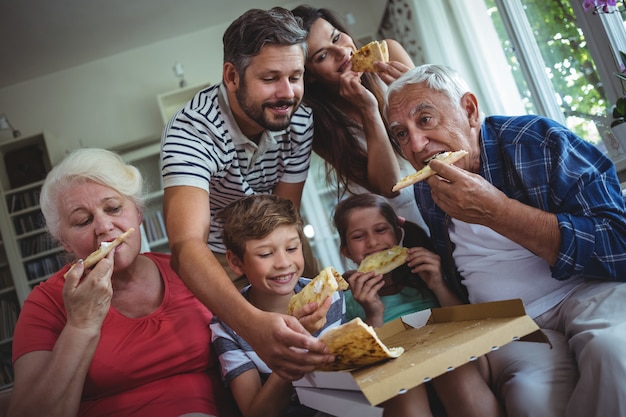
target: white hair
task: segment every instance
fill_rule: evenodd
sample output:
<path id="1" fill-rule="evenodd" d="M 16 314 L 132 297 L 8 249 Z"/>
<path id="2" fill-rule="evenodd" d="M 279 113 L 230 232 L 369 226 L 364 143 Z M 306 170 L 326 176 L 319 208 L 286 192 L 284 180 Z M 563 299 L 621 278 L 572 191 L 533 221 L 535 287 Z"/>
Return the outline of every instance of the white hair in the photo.
<path id="1" fill-rule="evenodd" d="M 45 219 L 48 231 L 53 238 L 60 239 L 60 224 L 61 214 L 59 210 L 59 202 L 70 192 L 72 187 L 86 181 L 92 181 L 112 189 L 132 201 L 140 210 L 144 205 L 143 186 L 143 180 L 140 172 L 136 167 L 126 164 L 118 154 L 104 149 L 88 148 L 83 148 L 74 151 L 49 172 L 41 189 L 40 202 L 40 208 Z"/>
<path id="2" fill-rule="evenodd" d="M 429 64 L 412 68 L 392 83 L 387 90 L 385 95 L 384 110 L 384 114 L 387 114 L 389 98 L 394 94 L 399 92 L 409 85 L 420 84 L 425 83 L 430 89 L 444 93 L 450 99 L 453 104 L 461 106 L 461 99 L 470 89 L 467 83 L 459 73 L 453 69 L 442 65 Z"/>

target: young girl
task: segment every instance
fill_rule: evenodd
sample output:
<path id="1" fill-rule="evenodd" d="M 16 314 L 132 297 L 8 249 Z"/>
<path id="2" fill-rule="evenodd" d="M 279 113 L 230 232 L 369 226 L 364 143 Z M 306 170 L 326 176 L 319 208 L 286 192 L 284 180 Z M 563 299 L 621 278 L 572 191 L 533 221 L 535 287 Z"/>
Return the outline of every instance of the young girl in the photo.
<path id="1" fill-rule="evenodd" d="M 367 193 L 349 197 L 339 203 L 335 209 L 334 222 L 340 236 L 340 253 L 358 265 L 365 257 L 400 244 L 407 247 L 408 255 L 406 265 L 384 275 L 370 273 L 346 272 L 352 295 L 346 294 L 347 321 L 358 315 L 372 326 L 379 327 L 384 323 L 408 313 L 432 307 L 453 305 L 462 303 L 447 288 L 442 275 L 439 256 L 431 251 L 428 236 L 416 226 L 399 218 L 387 200 L 383 196 Z M 449 417 L 462 416 L 503 416 L 504 412 L 482 376 L 476 363 L 469 363 L 459 368 L 436 378 L 431 382 Z M 384 416 L 430 416 L 431 412 L 426 387 L 422 384 L 406 393 L 393 398 L 384 404 Z"/>

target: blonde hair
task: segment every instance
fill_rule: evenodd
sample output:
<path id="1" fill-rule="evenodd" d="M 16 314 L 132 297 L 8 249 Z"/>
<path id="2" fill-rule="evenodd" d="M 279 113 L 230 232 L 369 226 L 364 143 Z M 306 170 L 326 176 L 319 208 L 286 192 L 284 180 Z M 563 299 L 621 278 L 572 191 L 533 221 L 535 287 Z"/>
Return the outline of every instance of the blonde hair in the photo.
<path id="1" fill-rule="evenodd" d="M 53 238 L 59 239 L 61 214 L 59 210 L 59 203 L 64 196 L 71 192 L 71 188 L 76 185 L 87 181 L 91 181 L 113 189 L 121 195 L 130 199 L 141 210 L 144 204 L 143 187 L 143 180 L 140 172 L 136 167 L 126 164 L 118 154 L 107 150 L 94 148 L 84 148 L 73 151 L 49 172 L 41 189 L 40 202 L 40 208 L 45 219 L 48 231 Z"/>

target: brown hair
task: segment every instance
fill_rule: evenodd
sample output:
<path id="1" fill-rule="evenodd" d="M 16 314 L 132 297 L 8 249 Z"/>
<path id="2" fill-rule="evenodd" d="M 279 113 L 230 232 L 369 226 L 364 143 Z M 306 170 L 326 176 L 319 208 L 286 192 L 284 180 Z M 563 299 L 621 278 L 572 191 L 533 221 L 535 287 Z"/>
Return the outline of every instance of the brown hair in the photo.
<path id="1" fill-rule="evenodd" d="M 347 236 L 346 238 L 349 220 L 349 216 L 352 210 L 359 208 L 377 208 L 386 221 L 393 227 L 396 235 L 397 242 L 400 242 L 402 235 L 402 230 L 404 230 L 404 235 L 403 246 L 408 247 L 423 247 L 433 252 L 435 251 L 435 247 L 425 230 L 418 225 L 409 221 L 405 221 L 401 226 L 399 223 L 397 214 L 391 205 L 385 197 L 371 193 L 362 193 L 364 194 L 353 195 L 341 201 L 337 204 L 333 218 L 334 224 L 339 234 L 342 248 L 347 248 Z M 421 291 L 430 291 L 419 275 L 411 272 L 409 267 L 405 264 L 398 268 L 392 272 L 392 280 L 417 289 Z"/>
<path id="2" fill-rule="evenodd" d="M 339 197 L 350 191 L 350 182 L 355 183 L 371 191 L 367 173 L 367 151 L 354 134 L 353 129 L 363 129 L 360 125 L 356 123 L 344 113 L 339 108 L 333 101 L 330 89 L 322 83 L 309 81 L 305 71 L 305 91 L 302 101 L 312 109 L 314 116 L 314 131 L 313 150 L 326 161 L 326 176 L 329 183 L 333 182 L 333 176 L 337 184 Z M 304 29 L 309 33 L 312 25 L 317 19 L 322 18 L 340 31 L 349 35 L 346 29 L 336 16 L 329 10 L 302 5 L 292 10 L 293 14 L 302 20 Z M 384 103 L 384 93 L 382 84 L 377 75 L 370 73 L 363 73 L 361 80 L 363 85 L 375 95 L 382 112 L 382 107 Z M 398 156 L 403 155 L 395 141 L 391 141 L 393 147 Z"/>
<path id="3" fill-rule="evenodd" d="M 349 217 L 352 210 L 363 208 L 377 208 L 386 221 L 394 228 L 397 242 L 401 240 L 402 232 L 397 215 L 387 199 L 379 195 L 370 193 L 353 195 L 341 201 L 337 204 L 333 218 L 334 224 L 339 234 L 341 248 L 347 248 L 347 233 L 349 221 Z"/>
<path id="4" fill-rule="evenodd" d="M 251 9 L 247 11 L 230 24 L 223 36 L 223 61 L 232 63 L 239 74 L 244 74 L 253 57 L 259 54 L 265 45 L 276 45 L 283 46 L 300 45 L 306 58 L 307 48 L 306 40 L 307 32 L 301 27 L 299 19 L 295 18 L 289 10 L 279 7 L 275 7 L 268 10 L 256 9 Z"/>
<path id="5" fill-rule="evenodd" d="M 223 223 L 223 232 L 222 237 L 225 247 L 234 253 L 238 258 L 242 259 L 245 252 L 245 244 L 250 240 L 262 239 L 281 226 L 296 226 L 300 239 L 304 241 L 303 228 L 303 222 L 298 210 L 292 201 L 270 194 L 256 194 L 238 200 L 230 204 L 218 213 L 217 220 Z"/>

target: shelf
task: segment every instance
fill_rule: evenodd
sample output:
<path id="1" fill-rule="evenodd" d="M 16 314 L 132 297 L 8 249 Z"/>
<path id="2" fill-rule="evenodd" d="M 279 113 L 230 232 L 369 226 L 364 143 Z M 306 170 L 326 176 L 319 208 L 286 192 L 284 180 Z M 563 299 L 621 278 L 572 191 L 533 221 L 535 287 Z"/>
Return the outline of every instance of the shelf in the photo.
<path id="1" fill-rule="evenodd" d="M 51 164 L 44 135 L 45 134 L 41 133 L 33 136 L 15 139 L 5 142 L 0 143 L 0 153 L 4 167 L 0 172 L 0 185 L 5 193 L 18 192 L 22 190 L 38 186 L 38 182 L 44 180 L 46 174 L 51 168 Z"/>
<path id="2" fill-rule="evenodd" d="M 185 105 L 190 100 L 194 97 L 196 93 L 205 88 L 209 87 L 212 83 L 204 83 L 196 85 L 188 86 L 180 89 L 164 93 L 157 95 L 157 100 L 163 123 L 167 124 L 173 115 Z"/>

